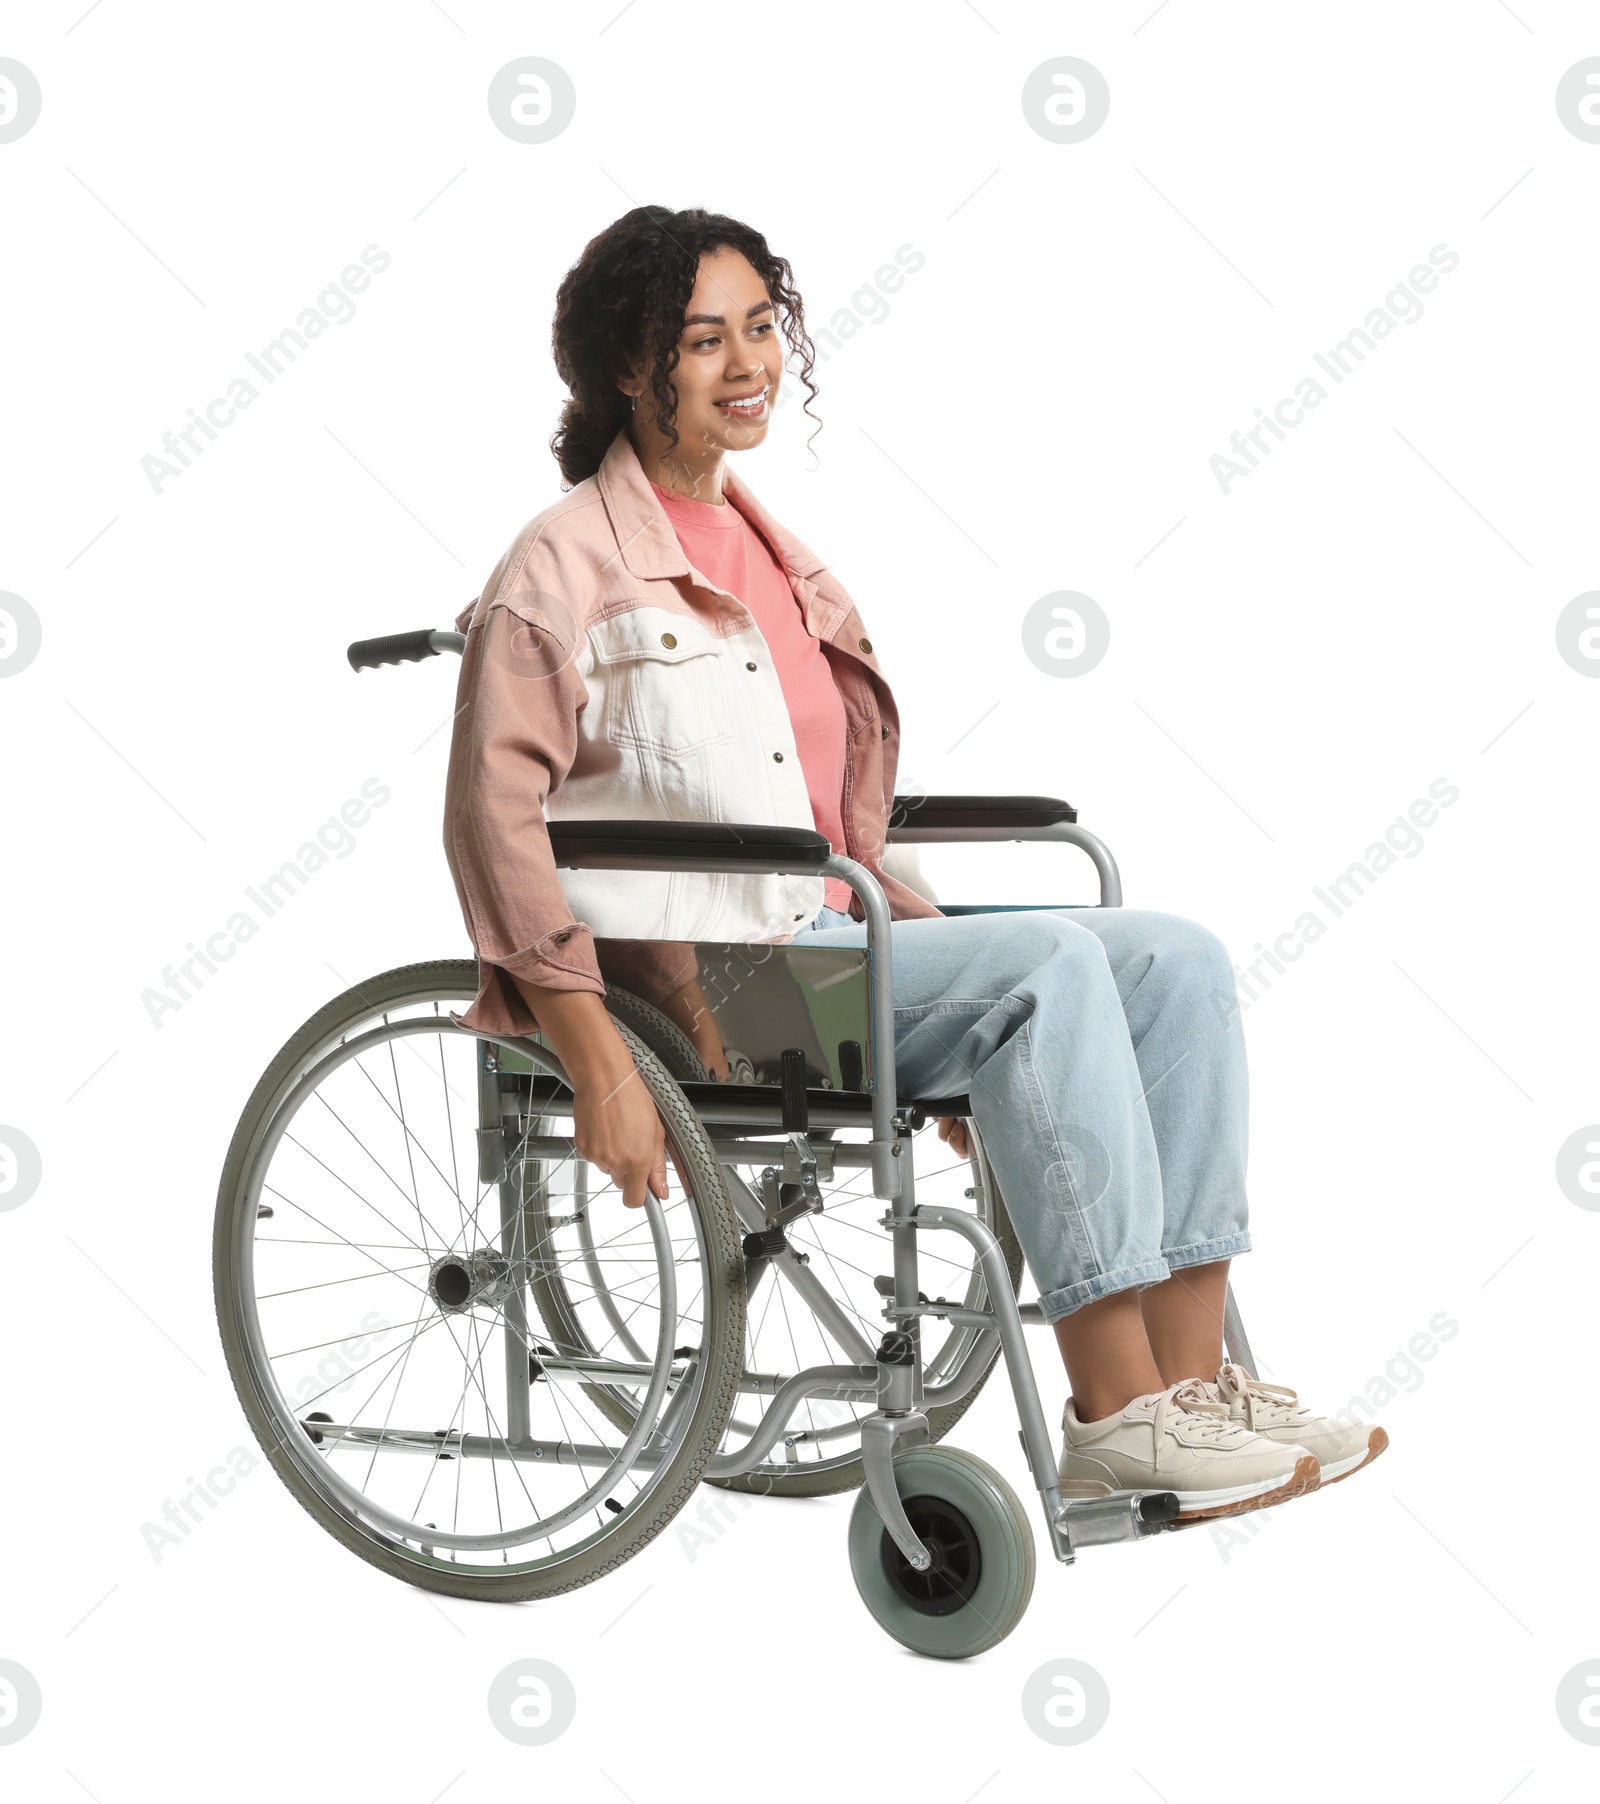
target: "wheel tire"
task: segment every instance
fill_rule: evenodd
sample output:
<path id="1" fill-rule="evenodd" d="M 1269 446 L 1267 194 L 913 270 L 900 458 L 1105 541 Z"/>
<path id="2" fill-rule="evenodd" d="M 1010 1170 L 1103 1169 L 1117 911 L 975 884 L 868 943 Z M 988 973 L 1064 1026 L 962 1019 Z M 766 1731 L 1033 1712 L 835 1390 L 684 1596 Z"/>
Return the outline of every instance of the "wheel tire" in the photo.
<path id="1" fill-rule="evenodd" d="M 897 1457 L 893 1468 L 898 1491 L 918 1532 L 937 1525 L 954 1580 L 935 1571 L 930 1580 L 919 1583 L 885 1528 L 867 1488 L 861 1489 L 849 1525 L 849 1555 L 857 1590 L 870 1613 L 890 1636 L 914 1652 L 945 1659 L 967 1658 L 993 1647 L 1011 1633 L 1028 1607 L 1035 1576 L 1035 1547 L 1030 1525 L 1013 1490 L 999 1473 L 972 1454 L 949 1447 L 919 1447 Z"/>
<path id="2" fill-rule="evenodd" d="M 614 1019 L 630 1028 L 660 1059 L 671 1075 L 678 1081 L 707 1081 L 707 1071 L 694 1044 L 684 1032 L 661 1011 L 628 991 L 608 987 L 605 999 L 606 1007 Z"/>
<path id="3" fill-rule="evenodd" d="M 715 1453 L 736 1400 L 744 1340 L 744 1271 L 740 1237 L 718 1163 L 702 1126 L 651 1049 L 622 1028 L 645 1083 L 690 1168 L 707 1245 L 706 1347 L 712 1364 L 670 1471 L 641 1504 L 615 1519 L 614 1527 L 546 1572 L 483 1576 L 412 1558 L 372 1539 L 343 1514 L 307 1479 L 280 1440 L 279 1428 L 256 1386 L 232 1278 L 233 1237 L 253 1154 L 267 1123 L 299 1077 L 356 1019 L 426 1000 L 468 1002 L 478 989 L 474 963 L 448 959 L 399 968 L 355 986 L 320 1009 L 285 1044 L 256 1085 L 235 1130 L 223 1170 L 214 1229 L 214 1293 L 220 1336 L 236 1391 L 256 1439 L 291 1494 L 321 1526 L 358 1556 L 394 1577 L 436 1593 L 486 1601 L 515 1602 L 560 1594 L 596 1580 L 633 1557 L 669 1524 L 697 1488 L 706 1464 Z"/>

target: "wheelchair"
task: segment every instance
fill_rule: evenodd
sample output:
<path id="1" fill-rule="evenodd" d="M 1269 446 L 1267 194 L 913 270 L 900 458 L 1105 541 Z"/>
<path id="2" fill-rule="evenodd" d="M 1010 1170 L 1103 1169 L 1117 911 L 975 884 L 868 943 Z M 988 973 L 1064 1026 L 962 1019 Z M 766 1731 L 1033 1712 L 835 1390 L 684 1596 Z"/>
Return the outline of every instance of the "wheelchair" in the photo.
<path id="1" fill-rule="evenodd" d="M 886 1633 L 922 1655 L 962 1659 L 999 1643 L 1023 1616 L 1035 1578 L 1035 1539 L 1008 1480 L 945 1438 L 1003 1360 L 1051 1552 L 1067 1563 L 1085 1546 L 1141 1539 L 1178 1525 L 1172 1493 L 1139 1490 L 1065 1501 L 1022 1329 L 1044 1318 L 1018 1295 L 1024 1263 L 967 1097 L 900 1097 L 895 1082 L 890 913 L 877 880 L 811 830 L 692 822 L 549 822 L 558 867 L 837 875 L 865 905 L 866 949 L 701 943 L 701 979 L 729 1055 L 730 1080 L 711 1082 L 689 1038 L 648 1002 L 612 986 L 605 1001 L 665 1128 L 669 1196 L 627 1210 L 610 1180 L 577 1153 L 571 1084 L 543 1036 L 477 1037 L 450 1020 L 477 992 L 475 962 L 444 959 L 385 972 L 334 998 L 290 1038 L 253 1090 L 227 1152 L 214 1226 L 214 1296 L 230 1372 L 253 1431 L 289 1491 L 344 1546 L 387 1573 L 439 1594 L 508 1602 L 551 1596 L 601 1578 L 661 1534 L 701 1483 L 764 1494 L 815 1496 L 857 1489 L 847 1544 L 858 1594 Z M 890 843 L 1051 840 L 1079 847 L 1097 867 L 1101 907 L 1121 905 L 1116 862 L 1066 803 L 1046 798 L 897 797 Z M 358 642 L 347 653 L 355 670 L 463 650 L 461 634 L 427 631 Z M 1230 1357 L 1255 1368 L 1231 1291 L 1224 1330 Z M 965 1122 L 969 1149 L 959 1158 L 926 1125 L 947 1115 Z"/>

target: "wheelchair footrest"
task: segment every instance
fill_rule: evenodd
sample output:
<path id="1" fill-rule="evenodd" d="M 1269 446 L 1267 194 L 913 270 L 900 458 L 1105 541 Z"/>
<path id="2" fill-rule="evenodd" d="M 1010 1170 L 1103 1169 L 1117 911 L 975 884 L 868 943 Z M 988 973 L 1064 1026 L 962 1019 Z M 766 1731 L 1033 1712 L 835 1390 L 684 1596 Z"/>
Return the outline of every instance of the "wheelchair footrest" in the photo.
<path id="1" fill-rule="evenodd" d="M 1056 1519 L 1074 1548 L 1136 1540 L 1173 1526 L 1179 1510 L 1177 1495 L 1169 1491 L 1127 1491 L 1113 1492 L 1101 1497 L 1063 1499 Z"/>

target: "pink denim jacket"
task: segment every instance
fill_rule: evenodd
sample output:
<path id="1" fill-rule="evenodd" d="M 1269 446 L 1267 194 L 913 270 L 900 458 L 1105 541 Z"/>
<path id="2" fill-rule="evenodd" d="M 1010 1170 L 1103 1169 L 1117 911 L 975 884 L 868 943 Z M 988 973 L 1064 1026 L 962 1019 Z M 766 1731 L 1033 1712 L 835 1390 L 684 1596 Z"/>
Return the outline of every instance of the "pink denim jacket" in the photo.
<path id="1" fill-rule="evenodd" d="M 460 1023 L 479 1032 L 517 1035 L 537 1026 L 508 972 L 539 987 L 604 993 L 607 979 L 657 1002 L 694 976 L 694 940 L 785 942 L 823 905 L 821 878 L 731 874 L 559 870 L 554 863 L 546 819 L 717 820 L 813 827 L 809 799 L 773 659 L 747 608 L 689 564 L 624 431 L 612 443 L 599 470 L 524 527 L 456 626 L 466 634 L 446 791 L 445 848 L 479 966 L 479 992 Z M 820 558 L 773 520 L 729 469 L 723 493 L 768 540 L 790 580 L 808 632 L 821 641 L 844 702 L 848 735 L 842 812 L 847 852 L 881 882 L 894 919 L 938 916 L 936 906 L 882 870 L 898 749 L 898 714 L 853 601 Z"/>

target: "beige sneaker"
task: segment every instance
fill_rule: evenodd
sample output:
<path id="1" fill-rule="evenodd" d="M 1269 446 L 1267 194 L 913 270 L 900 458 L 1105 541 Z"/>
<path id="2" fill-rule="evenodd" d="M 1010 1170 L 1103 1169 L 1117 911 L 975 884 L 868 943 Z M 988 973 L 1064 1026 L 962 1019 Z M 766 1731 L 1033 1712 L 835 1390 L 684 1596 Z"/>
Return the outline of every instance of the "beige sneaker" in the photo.
<path id="1" fill-rule="evenodd" d="M 1189 1380 L 1157 1393 L 1136 1398 L 1119 1415 L 1085 1425 L 1069 1398 L 1063 1419 L 1064 1441 L 1058 1477 L 1063 1498 L 1099 1497 L 1124 1488 L 1176 1492 L 1179 1522 L 1231 1515 L 1272 1505 L 1317 1488 L 1320 1468 L 1315 1454 L 1278 1438 L 1267 1439 L 1243 1426 L 1200 1380 Z"/>
<path id="2" fill-rule="evenodd" d="M 1321 1486 L 1326 1486 L 1364 1467 L 1389 1446 L 1388 1436 L 1382 1427 L 1366 1423 L 1344 1424 L 1313 1414 L 1292 1389 L 1259 1381 L 1244 1367 L 1231 1363 L 1223 1365 L 1214 1383 L 1204 1388 L 1229 1410 L 1230 1418 L 1258 1435 L 1283 1444 L 1295 1444 L 1313 1453 L 1319 1462 Z"/>

